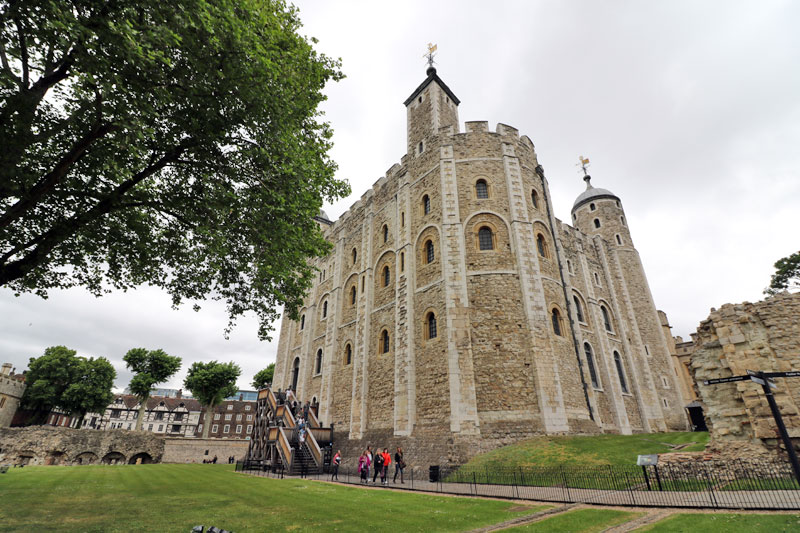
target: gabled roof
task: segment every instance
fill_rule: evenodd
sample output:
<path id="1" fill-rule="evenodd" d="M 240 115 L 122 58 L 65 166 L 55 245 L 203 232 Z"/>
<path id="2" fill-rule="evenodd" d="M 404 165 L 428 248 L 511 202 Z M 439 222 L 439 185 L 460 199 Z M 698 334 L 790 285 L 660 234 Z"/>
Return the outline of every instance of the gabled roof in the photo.
<path id="1" fill-rule="evenodd" d="M 436 69 L 434 67 L 430 67 L 426 70 L 428 76 L 404 102 L 405 107 L 412 101 L 432 82 L 437 82 L 444 92 L 453 100 L 456 105 L 460 105 L 460 101 L 436 73 Z"/>

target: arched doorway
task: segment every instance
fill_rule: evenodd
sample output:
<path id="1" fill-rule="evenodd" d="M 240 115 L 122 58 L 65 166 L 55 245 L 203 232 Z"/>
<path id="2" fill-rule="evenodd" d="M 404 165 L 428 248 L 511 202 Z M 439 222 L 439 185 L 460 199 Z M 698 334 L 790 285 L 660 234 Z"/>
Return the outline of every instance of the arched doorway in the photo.
<path id="1" fill-rule="evenodd" d="M 292 381 L 291 390 L 296 392 L 298 382 L 299 374 L 299 370 L 300 360 L 298 356 L 294 361 L 293 365 L 292 376 Z"/>
<path id="2" fill-rule="evenodd" d="M 98 457 L 94 452 L 89 451 L 78 454 L 73 460 L 73 464 L 83 465 L 90 464 L 94 464 L 98 462 Z"/>
<path id="3" fill-rule="evenodd" d="M 125 464 L 127 458 L 122 454 L 118 452 L 110 452 L 103 457 L 101 463 L 104 464 Z"/>
<path id="4" fill-rule="evenodd" d="M 153 459 L 148 453 L 144 452 L 140 452 L 132 456 L 129 461 L 129 464 L 149 464 L 154 463 Z"/>

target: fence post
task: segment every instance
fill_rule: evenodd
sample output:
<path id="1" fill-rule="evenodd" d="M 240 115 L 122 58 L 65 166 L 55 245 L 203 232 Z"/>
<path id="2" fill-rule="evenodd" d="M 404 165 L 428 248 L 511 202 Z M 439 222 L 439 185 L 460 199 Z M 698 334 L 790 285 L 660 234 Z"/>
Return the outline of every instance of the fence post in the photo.
<path id="1" fill-rule="evenodd" d="M 654 471 L 659 491 L 663 491 L 662 485 L 657 465 L 653 465 L 654 469 Z"/>
<path id="2" fill-rule="evenodd" d="M 643 464 L 641 467 L 648 491 L 651 491 L 651 487 L 649 479 L 647 472 L 647 467 Z"/>
<path id="3" fill-rule="evenodd" d="M 517 484 L 516 471 L 514 471 L 513 474 L 513 478 L 514 480 L 512 486 L 512 498 L 515 491 L 516 493 L 516 498 L 519 498 L 519 490 Z"/>
<path id="4" fill-rule="evenodd" d="M 475 495 L 477 495 L 477 487 L 476 474 L 474 470 L 473 472 L 473 484 L 475 492 Z"/>
<path id="5" fill-rule="evenodd" d="M 629 479 L 627 473 L 627 471 L 623 469 L 623 473 L 628 490 L 631 497 L 632 505 L 636 506 L 635 499 L 632 484 Z"/>
<path id="6" fill-rule="evenodd" d="M 560 470 L 562 479 L 564 484 L 564 488 L 566 493 L 566 501 L 570 503 L 572 502 L 569 491 L 569 489 L 566 475 L 564 471 L 564 467 L 562 466 L 561 465 Z"/>

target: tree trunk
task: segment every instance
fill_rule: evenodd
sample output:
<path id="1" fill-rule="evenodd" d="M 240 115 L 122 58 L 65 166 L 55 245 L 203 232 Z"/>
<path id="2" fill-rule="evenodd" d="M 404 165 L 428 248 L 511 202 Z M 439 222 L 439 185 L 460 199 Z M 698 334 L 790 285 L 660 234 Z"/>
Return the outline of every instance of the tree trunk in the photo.
<path id="1" fill-rule="evenodd" d="M 205 420 L 203 425 L 203 429 L 202 438 L 207 439 L 209 434 L 210 426 L 212 422 L 213 418 L 213 406 L 206 406 Z"/>
<path id="2" fill-rule="evenodd" d="M 140 399 L 139 413 L 136 421 L 135 430 L 138 431 L 142 430 L 143 422 L 146 415 L 147 398 L 143 399 Z"/>

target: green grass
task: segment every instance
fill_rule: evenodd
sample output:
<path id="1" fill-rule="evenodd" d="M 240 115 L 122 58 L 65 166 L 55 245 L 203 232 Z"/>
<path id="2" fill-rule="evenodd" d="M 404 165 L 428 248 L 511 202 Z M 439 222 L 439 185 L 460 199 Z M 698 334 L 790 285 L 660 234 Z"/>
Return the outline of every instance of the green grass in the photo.
<path id="1" fill-rule="evenodd" d="M 800 531 L 800 514 L 744 514 L 722 513 L 708 514 L 686 513 L 684 514 L 676 514 L 637 531 L 644 531 L 658 533 L 696 532 L 700 531 L 719 532 L 736 531 L 740 533 L 769 533 L 792 532 Z"/>
<path id="2" fill-rule="evenodd" d="M 672 446 L 693 443 L 679 451 L 702 451 L 708 441 L 708 432 L 672 432 L 662 433 L 627 435 L 608 435 L 564 437 L 560 436 L 539 437 L 501 448 L 475 457 L 468 463 L 468 467 L 510 468 L 561 465 L 577 466 L 586 465 L 636 465 L 637 455 L 665 453 L 675 450 Z"/>
<path id="3" fill-rule="evenodd" d="M 275 480 L 234 473 L 230 465 L 156 465 L 48 467 L 25 467 L 0 475 L 0 523 L 4 531 L 115 532 L 131 531 L 188 532 L 195 524 L 214 525 L 240 533 L 248 531 L 393 531 L 463 531 L 501 522 L 546 508 L 501 501 L 426 495 L 377 489 L 362 489 L 296 479 Z"/>
<path id="4" fill-rule="evenodd" d="M 540 521 L 506 530 L 515 532 L 550 532 L 561 531 L 573 533 L 592 533 L 602 531 L 610 527 L 629 521 L 642 515 L 643 513 L 604 509 L 581 509 L 560 514 Z"/>

